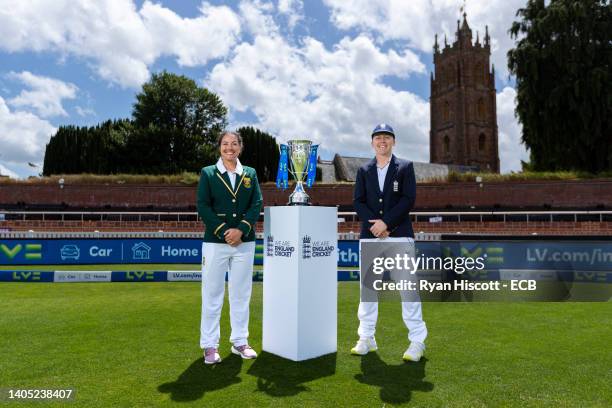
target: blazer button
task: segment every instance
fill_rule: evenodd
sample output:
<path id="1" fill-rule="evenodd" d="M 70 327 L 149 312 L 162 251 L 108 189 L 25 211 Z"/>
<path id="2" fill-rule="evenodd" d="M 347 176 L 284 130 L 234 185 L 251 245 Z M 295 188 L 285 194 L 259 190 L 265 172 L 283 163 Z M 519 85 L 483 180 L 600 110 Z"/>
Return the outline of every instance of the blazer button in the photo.
<path id="1" fill-rule="evenodd" d="M 381 209 L 379 212 L 382 216 L 383 212 Z"/>
<path id="2" fill-rule="evenodd" d="M 233 213 L 233 217 L 236 217 L 236 213 Z"/>
<path id="3" fill-rule="evenodd" d="M 235 203 L 236 201 L 236 199 L 232 199 L 232 202 Z"/>
<path id="4" fill-rule="evenodd" d="M 383 202 L 383 199 L 381 198 L 379 198 L 379 202 Z"/>

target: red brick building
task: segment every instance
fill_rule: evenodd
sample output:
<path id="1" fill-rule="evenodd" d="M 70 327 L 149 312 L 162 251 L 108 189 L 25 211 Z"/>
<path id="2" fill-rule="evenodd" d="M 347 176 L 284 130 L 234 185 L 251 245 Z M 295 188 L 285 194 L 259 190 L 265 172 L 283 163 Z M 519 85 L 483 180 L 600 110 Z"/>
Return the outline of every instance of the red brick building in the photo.
<path id="1" fill-rule="evenodd" d="M 435 72 L 431 77 L 430 116 L 431 123 L 430 132 L 430 163 L 472 166 L 476 166 L 482 171 L 499 172 L 498 133 L 496 110 L 496 99 L 494 66 L 490 71 L 490 39 L 487 28 L 482 45 L 478 34 L 473 44 L 471 31 L 464 13 L 462 25 L 458 19 L 455 42 L 449 46 L 445 36 L 444 45 L 441 50 L 436 36 L 434 46 L 434 60 Z"/>

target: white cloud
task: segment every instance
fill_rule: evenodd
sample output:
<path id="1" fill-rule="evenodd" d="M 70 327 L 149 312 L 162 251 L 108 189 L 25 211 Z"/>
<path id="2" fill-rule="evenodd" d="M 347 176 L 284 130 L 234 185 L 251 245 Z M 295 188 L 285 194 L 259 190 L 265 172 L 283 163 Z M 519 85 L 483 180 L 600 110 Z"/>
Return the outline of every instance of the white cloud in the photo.
<path id="1" fill-rule="evenodd" d="M 0 175 L 4 176 L 8 176 L 11 178 L 19 178 L 18 174 L 6 167 L 0 163 Z"/>
<path id="2" fill-rule="evenodd" d="M 429 111 L 427 102 L 407 91 L 399 92 L 383 84 L 383 76 L 407 77 L 412 74 L 425 74 L 425 67 L 411 50 L 382 52 L 369 37 L 344 38 L 329 51 L 321 42 L 309 37 L 304 38 L 299 46 L 292 46 L 273 29 L 265 31 L 273 34 L 256 36 L 253 42 L 238 45 L 229 59 L 216 65 L 205 82 L 234 110 L 254 113 L 260 121 L 256 125 L 280 137 L 283 141 L 299 137 L 305 137 L 322 144 L 322 148 L 347 154 L 362 154 L 370 151 L 370 132 L 375 123 L 384 121 L 393 124 L 403 139 L 399 152 L 403 156 L 426 161 L 428 143 L 422 143 L 428 136 Z M 274 58 L 264 58 L 260 56 L 274 56 Z"/>
<path id="3" fill-rule="evenodd" d="M 27 165 L 28 162 L 42 163 L 46 144 L 49 140 L 50 136 L 56 132 L 56 128 L 48 122 L 31 113 L 18 111 L 12 112 L 6 104 L 3 98 L 0 97 L 0 145 L 2 148 L 0 151 L 0 160 L 6 166 L 12 167 Z"/>
<path id="4" fill-rule="evenodd" d="M 286 16 L 288 24 L 289 29 L 293 29 L 298 22 L 304 19 L 304 6 L 302 0 L 278 0 L 278 12 L 282 15 Z"/>
<path id="5" fill-rule="evenodd" d="M 20 73 L 10 72 L 7 77 L 18 80 L 28 87 L 30 90 L 22 90 L 21 93 L 7 102 L 12 106 L 18 108 L 31 108 L 35 110 L 39 116 L 43 117 L 62 116 L 68 116 L 62 105 L 64 99 L 75 99 L 78 89 L 74 84 L 47 77 L 34 75 L 28 71 L 24 71 Z"/>
<path id="6" fill-rule="evenodd" d="M 148 67 L 161 57 L 174 57 L 180 65 L 189 66 L 205 65 L 210 59 L 224 56 L 236 42 L 240 29 L 239 19 L 236 13 L 226 6 L 213 6 L 206 2 L 200 4 L 200 15 L 194 18 L 182 18 L 169 9 L 146 0 L 138 11 L 132 0 L 102 0 L 94 2 L 86 0 L 58 0 L 51 2 L 44 0 L 34 0 L 23 2 L 0 0 L 0 50 L 11 52 L 33 51 L 37 52 L 50 51 L 85 58 L 102 78 L 126 87 L 138 87 L 150 77 Z"/>
<path id="7" fill-rule="evenodd" d="M 435 33 L 439 33 L 441 39 L 447 34 L 449 43 L 453 43 L 456 30 L 456 21 L 459 17 L 459 3 L 455 0 L 350 0 L 322 0 L 330 8 L 332 21 L 340 29 L 348 29 L 355 28 L 369 31 L 379 36 L 381 40 L 406 40 L 410 46 L 425 52 L 431 52 Z M 476 30 L 480 32 L 481 42 L 484 35 L 485 24 L 489 26 L 489 33 L 492 39 L 492 61 L 501 80 L 507 80 L 507 51 L 514 45 L 508 33 L 517 10 L 524 6 L 524 0 L 471 0 L 467 6 L 468 22 L 476 38 Z"/>
<path id="8" fill-rule="evenodd" d="M 180 17 L 172 11 L 159 5 L 145 1 L 140 13 L 143 19 L 147 32 L 153 42 L 153 49 L 163 55 L 175 55 L 180 65 L 191 67 L 205 65 L 209 60 L 225 56 L 229 50 L 236 42 L 240 29 L 238 16 L 228 7 L 215 7 L 203 2 L 200 8 L 201 15 L 191 19 Z"/>
<path id="9" fill-rule="evenodd" d="M 195 18 L 183 18 L 160 4 L 145 0 L 139 9 L 132 0 L 73 0 L 15 2 L 0 0 L 0 52 L 53 52 L 61 57 L 74 56 L 86 61 L 100 77 L 123 86 L 138 87 L 149 78 L 149 67 L 161 57 L 170 57 L 183 66 L 203 66 L 217 59 L 216 66 L 206 75 L 205 85 L 220 95 L 232 112 L 250 112 L 257 118 L 255 125 L 280 137 L 281 141 L 305 137 L 322 144 L 322 149 L 349 155 L 369 155 L 371 151 L 369 134 L 375 123 L 388 122 L 397 130 L 397 155 L 416 161 L 429 161 L 429 102 L 411 91 L 400 91 L 384 83 L 387 77 L 406 78 L 414 74 L 428 82 L 425 66 L 413 51 L 418 49 L 430 56 L 435 32 L 449 34 L 452 42 L 458 10 L 456 0 L 385 0 L 323 0 L 331 9 L 332 20 L 341 30 L 356 29 L 363 33 L 344 37 L 331 47 L 311 37 L 296 38 L 287 34 L 285 24 L 291 28 L 305 17 L 303 0 L 242 0 L 234 11 L 225 6 L 213 6 L 203 1 Z M 23 72 L 14 76 L 21 80 L 30 74 L 30 88 L 8 102 L 13 108 L 32 107 L 36 114 L 10 110 L 0 97 L 0 141 L 3 145 L 0 160 L 9 169 L 21 168 L 27 161 L 42 162 L 44 147 L 55 128 L 40 116 L 64 115 L 62 100 L 70 98 L 70 83 L 60 92 L 53 93 L 34 79 L 50 79 Z M 506 34 L 520 1 L 475 0 L 468 5 L 468 20 L 473 30 L 480 29 L 481 39 L 487 23 L 493 40 L 493 60 L 500 76 L 506 72 L 505 54 L 511 43 Z M 497 96 L 500 154 L 502 171 L 520 170 L 520 159 L 528 159 L 524 147 L 520 145 L 520 128 L 514 116 L 514 89 L 506 87 Z M 82 105 L 75 108 L 75 113 L 82 116 L 92 113 Z M 249 42 L 239 42 L 241 33 L 251 33 Z M 397 40 L 388 51 L 386 40 Z"/>
<path id="10" fill-rule="evenodd" d="M 277 35 L 279 30 L 271 14 L 274 10 L 273 4 L 257 0 L 242 0 L 239 5 L 240 19 L 246 30 L 250 32 L 253 36 L 262 35 L 268 36 Z"/>
<path id="11" fill-rule="evenodd" d="M 521 135 L 522 129 L 514 115 L 516 92 L 512 87 L 506 87 L 496 96 L 498 124 L 498 141 L 500 160 L 500 169 L 502 173 L 507 173 L 511 171 L 521 171 L 521 160 L 525 161 L 529 161 L 529 154 L 524 144 L 521 143 Z"/>
<path id="12" fill-rule="evenodd" d="M 75 112 L 80 116 L 83 117 L 90 116 L 94 116 L 97 114 L 96 113 L 93 109 L 89 108 L 85 108 L 80 106 L 76 106 L 75 108 Z"/>

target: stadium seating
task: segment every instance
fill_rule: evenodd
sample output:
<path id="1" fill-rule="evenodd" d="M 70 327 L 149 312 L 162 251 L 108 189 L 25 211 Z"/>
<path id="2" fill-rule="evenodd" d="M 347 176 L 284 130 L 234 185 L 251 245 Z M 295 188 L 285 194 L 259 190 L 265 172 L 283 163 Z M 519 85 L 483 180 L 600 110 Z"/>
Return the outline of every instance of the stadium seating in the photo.
<path id="1" fill-rule="evenodd" d="M 452 234 L 459 233 L 466 234 L 537 235 L 612 235 L 612 222 L 608 221 L 601 222 L 595 221 L 532 221 L 528 222 L 522 221 L 448 221 L 432 223 L 419 221 L 412 224 L 415 232 Z M 6 220 L 0 222 L 0 230 L 9 231 L 84 232 L 155 232 L 159 231 L 172 232 L 201 232 L 205 229 L 200 221 L 161 221 L 157 220 L 139 221 L 125 220 L 121 221 L 107 220 L 102 221 L 84 220 Z M 358 221 L 346 221 L 337 223 L 339 233 L 359 232 L 360 226 Z M 263 225 L 260 221 L 256 227 L 258 232 L 263 232 Z"/>

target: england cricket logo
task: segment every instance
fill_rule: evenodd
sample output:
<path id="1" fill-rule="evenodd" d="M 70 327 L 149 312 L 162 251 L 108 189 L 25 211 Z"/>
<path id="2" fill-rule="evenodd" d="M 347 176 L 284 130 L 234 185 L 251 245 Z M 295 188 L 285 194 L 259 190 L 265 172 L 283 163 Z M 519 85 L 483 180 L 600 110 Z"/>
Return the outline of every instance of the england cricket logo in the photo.
<path id="1" fill-rule="evenodd" d="M 311 258 L 312 251 L 311 248 L 311 237 L 307 235 L 305 235 L 302 240 L 302 257 L 303 259 L 307 259 Z"/>
<path id="2" fill-rule="evenodd" d="M 274 240 L 272 235 L 268 235 L 266 238 L 266 256 L 271 257 L 275 256 L 274 255 Z"/>

